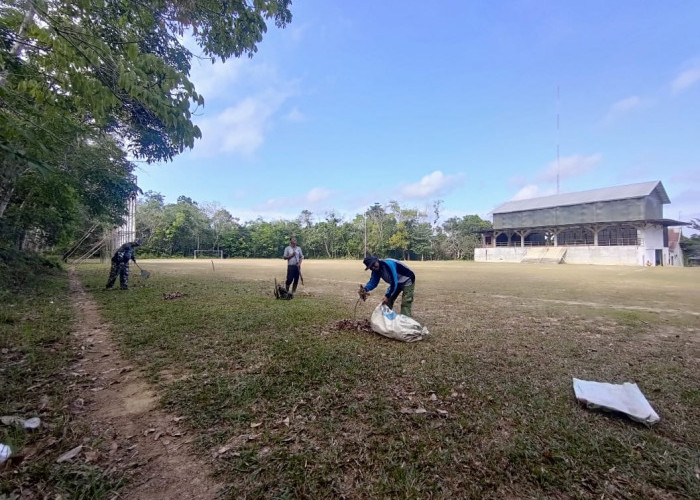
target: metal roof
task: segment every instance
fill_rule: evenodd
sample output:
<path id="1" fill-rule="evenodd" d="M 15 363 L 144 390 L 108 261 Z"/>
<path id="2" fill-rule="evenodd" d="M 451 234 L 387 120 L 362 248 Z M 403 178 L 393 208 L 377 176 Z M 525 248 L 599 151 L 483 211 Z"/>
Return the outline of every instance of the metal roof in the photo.
<path id="1" fill-rule="evenodd" d="M 590 223 L 582 222 L 563 224 L 551 224 L 526 226 L 483 229 L 475 231 L 476 233 L 483 234 L 527 229 L 532 230 L 546 230 L 554 228 L 568 228 L 579 227 L 602 226 L 628 225 L 632 226 L 654 224 L 666 227 L 691 226 L 691 223 L 677 220 L 665 219 L 651 219 L 633 220 L 621 222 L 604 222 Z"/>
<path id="2" fill-rule="evenodd" d="M 534 210 L 562 206 L 593 203 L 598 202 L 646 197 L 656 191 L 663 204 L 669 204 L 670 200 L 661 182 L 657 181 L 648 182 L 569 193 L 506 202 L 494 209 L 493 214 Z"/>

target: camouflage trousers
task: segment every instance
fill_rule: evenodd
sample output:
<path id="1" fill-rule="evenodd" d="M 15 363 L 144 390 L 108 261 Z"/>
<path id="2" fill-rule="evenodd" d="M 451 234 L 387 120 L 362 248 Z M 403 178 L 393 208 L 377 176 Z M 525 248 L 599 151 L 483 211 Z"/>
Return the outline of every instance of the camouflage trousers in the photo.
<path id="1" fill-rule="evenodd" d="M 119 275 L 120 281 L 120 289 L 128 289 L 129 262 L 124 263 L 120 261 L 114 261 L 113 259 L 111 266 L 110 272 L 106 288 L 112 288 L 116 280 L 117 275 Z"/>
<path id="2" fill-rule="evenodd" d="M 403 287 L 401 293 L 402 296 L 400 314 L 412 317 L 412 304 L 413 302 L 415 285 L 413 284 L 408 286 Z M 394 301 L 390 301 L 387 305 L 388 307 L 393 309 Z"/>

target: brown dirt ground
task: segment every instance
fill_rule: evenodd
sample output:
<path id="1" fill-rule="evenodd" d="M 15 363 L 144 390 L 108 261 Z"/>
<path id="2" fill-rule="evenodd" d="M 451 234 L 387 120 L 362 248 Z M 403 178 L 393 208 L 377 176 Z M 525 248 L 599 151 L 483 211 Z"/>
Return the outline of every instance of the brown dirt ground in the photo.
<path id="1" fill-rule="evenodd" d="M 210 467 L 195 456 L 190 447 L 191 439 L 180 425 L 181 419 L 157 408 L 157 395 L 141 373 L 130 365 L 121 355 L 110 335 L 109 324 L 102 321 L 96 304 L 86 293 L 76 275 L 71 272 L 70 283 L 71 299 L 76 310 L 77 320 L 74 336 L 77 347 L 83 354 L 71 371 L 81 381 L 77 395 L 71 405 L 78 420 L 86 424 L 92 435 L 91 441 L 104 443 L 93 448 L 86 446 L 82 451 L 84 461 L 100 464 L 110 472 L 127 477 L 128 483 L 119 493 L 119 497 L 140 500 L 197 499 L 201 500 L 214 499 L 223 486 L 214 482 L 209 473 Z"/>

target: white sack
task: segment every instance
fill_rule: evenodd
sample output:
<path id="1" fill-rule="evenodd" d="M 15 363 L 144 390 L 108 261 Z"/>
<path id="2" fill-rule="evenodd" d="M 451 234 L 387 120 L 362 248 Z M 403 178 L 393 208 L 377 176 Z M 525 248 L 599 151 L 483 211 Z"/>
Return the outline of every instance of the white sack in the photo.
<path id="1" fill-rule="evenodd" d="M 371 316 L 371 327 L 373 331 L 387 337 L 397 340 L 407 342 L 413 342 L 421 340 L 429 334 L 428 328 L 422 326 L 410 317 L 403 315 L 397 313 L 384 304 L 379 304 Z"/>
<path id="2" fill-rule="evenodd" d="M 659 421 L 660 417 L 656 413 L 646 399 L 637 385 L 633 383 L 615 384 L 587 381 L 572 378 L 576 398 L 590 408 L 616 411 L 624 413 L 636 421 L 651 425 Z"/>

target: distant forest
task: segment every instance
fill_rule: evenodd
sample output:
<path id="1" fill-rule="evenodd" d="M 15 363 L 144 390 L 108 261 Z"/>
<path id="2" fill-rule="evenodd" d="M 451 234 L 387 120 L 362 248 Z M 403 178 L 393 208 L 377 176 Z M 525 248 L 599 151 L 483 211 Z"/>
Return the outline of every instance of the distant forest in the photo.
<path id="1" fill-rule="evenodd" d="M 431 214 L 402 207 L 395 201 L 390 201 L 386 206 L 376 203 L 364 213 L 355 215 L 352 220 L 345 220 L 332 211 L 319 215 L 303 209 L 295 220 L 265 221 L 261 219 L 243 222 L 217 204 L 200 204 L 185 196 L 179 197 L 176 203 L 165 204 L 162 194 L 148 191 L 136 201 L 136 232 L 143 240 L 143 247 L 139 249 L 139 254 L 157 257 L 192 257 L 195 250 L 221 250 L 225 257 L 275 258 L 280 257 L 291 236 L 296 236 L 306 258 L 363 258 L 365 251 L 365 240 L 368 253 L 406 260 L 421 260 L 474 259 L 474 247 L 481 242 L 480 231 L 491 228 L 491 223 L 475 215 L 450 218 L 440 224 L 441 201 L 434 202 Z"/>

